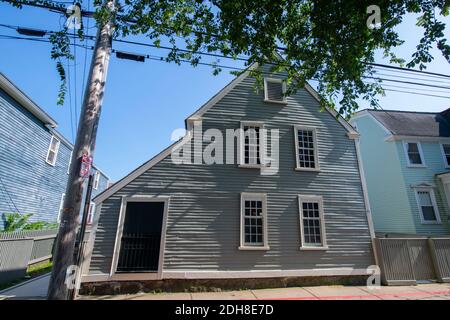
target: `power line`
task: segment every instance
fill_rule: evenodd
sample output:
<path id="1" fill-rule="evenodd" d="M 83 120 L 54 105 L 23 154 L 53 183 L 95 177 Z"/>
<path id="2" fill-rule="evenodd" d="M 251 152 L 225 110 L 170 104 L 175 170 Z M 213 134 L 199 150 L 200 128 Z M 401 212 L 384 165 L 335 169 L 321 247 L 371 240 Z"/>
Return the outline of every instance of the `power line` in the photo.
<path id="1" fill-rule="evenodd" d="M 209 66 L 218 68 L 229 69 L 237 71 L 244 71 L 245 69 L 243 68 L 224 65 L 213 63 L 201 62 L 196 63 L 199 65 Z M 382 80 L 417 85 L 428 86 L 447 89 L 450 89 L 450 87 L 435 86 L 427 84 L 407 82 L 392 79 L 388 79 L 371 77 L 364 77 L 367 78 L 376 80 L 380 79 Z M 392 91 L 420 95 L 436 97 L 441 98 L 450 98 L 445 96 L 436 95 L 432 95 L 424 93 L 410 92 L 398 90 L 388 89 L 384 89 L 387 91 Z M 164 62 L 166 61 L 164 57 L 151 55 L 144 56 L 150 60 Z M 192 64 L 191 60 L 179 59 L 180 62 Z M 410 90 L 417 90 L 419 89 L 413 88 L 404 88 Z M 310 79 L 316 81 L 318 79 Z M 86 49 L 90 47 L 85 46 Z M 270 73 L 265 72 L 269 75 Z M 115 52 L 117 50 L 112 50 Z"/>
<path id="2" fill-rule="evenodd" d="M 395 66 L 369 62 L 362 62 L 368 65 L 396 70 L 401 70 L 407 72 L 411 72 L 424 74 L 436 76 L 441 77 L 450 78 L 450 75 L 442 74 L 433 72 L 429 72 L 421 70 L 406 68 Z M 51 9 L 59 13 L 66 13 L 66 8 L 60 3 L 54 3 L 54 5 L 44 4 L 38 4 L 23 2 L 22 5 L 25 5 L 37 7 Z M 207 36 L 218 38 L 221 36 L 216 34 L 211 33 L 207 33 L 200 31 L 195 31 L 195 30 L 191 33 L 197 34 L 201 34 Z M 85 17 L 89 17 L 90 18 L 94 16 L 94 12 L 90 11 L 82 10 L 81 14 Z M 286 52 L 287 48 L 277 46 L 277 50 Z M 127 22 L 134 23 L 137 21 L 129 20 L 123 20 Z M 2 0 L 2 1 L 11 3 L 11 0 Z M 52 3 L 52 1 L 48 1 L 48 3 Z"/>

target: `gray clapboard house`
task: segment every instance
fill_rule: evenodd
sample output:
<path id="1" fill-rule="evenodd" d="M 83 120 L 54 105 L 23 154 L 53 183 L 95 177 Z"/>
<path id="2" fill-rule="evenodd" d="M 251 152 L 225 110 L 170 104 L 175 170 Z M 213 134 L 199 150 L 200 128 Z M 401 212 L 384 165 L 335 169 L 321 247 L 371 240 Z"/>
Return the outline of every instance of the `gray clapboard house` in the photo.
<path id="1" fill-rule="evenodd" d="M 375 263 L 372 248 L 373 231 L 355 145 L 356 131 L 332 110 L 320 111 L 319 98 L 313 88 L 308 85 L 291 96 L 283 97 L 284 84 L 282 75 L 275 75 L 265 79 L 264 90 L 255 91 L 255 80 L 247 71 L 232 81 L 197 111 L 186 119 L 187 135 L 133 171 L 94 199 L 97 209 L 93 235 L 88 250 L 83 281 L 85 288 L 105 287 L 117 281 L 148 283 L 158 279 L 242 279 L 323 276 L 361 276 L 367 274 L 367 268 Z M 209 129 L 218 129 L 225 138 L 227 129 L 242 129 L 246 132 L 253 128 L 254 136 L 244 134 L 237 138 L 233 164 L 176 164 L 171 152 L 186 147 L 191 148 L 192 137 L 200 122 L 203 134 Z M 275 174 L 265 175 L 261 172 L 262 129 L 279 129 L 279 170 Z M 192 156 L 199 154 L 193 146 Z M 266 73 L 270 67 L 262 66 Z"/>
<path id="2" fill-rule="evenodd" d="M 32 214 L 31 221 L 59 222 L 60 215 L 66 187 L 73 145 L 60 133 L 56 129 L 58 124 L 10 80 L 0 72 L 0 230 L 3 229 L 5 218 L 4 214 L 15 212 L 23 214 Z M 109 178 L 95 165 L 91 173 L 96 175 L 93 192 L 94 197 L 108 187 Z M 94 204 L 91 208 L 90 221 L 94 208 Z"/>

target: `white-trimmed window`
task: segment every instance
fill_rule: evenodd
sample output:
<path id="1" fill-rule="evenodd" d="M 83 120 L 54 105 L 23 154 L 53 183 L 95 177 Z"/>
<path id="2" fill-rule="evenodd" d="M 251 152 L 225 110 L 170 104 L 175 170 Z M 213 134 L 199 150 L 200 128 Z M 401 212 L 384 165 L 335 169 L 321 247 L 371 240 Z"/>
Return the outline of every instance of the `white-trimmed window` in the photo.
<path id="1" fill-rule="evenodd" d="M 425 167 L 423 153 L 422 151 L 421 144 L 418 142 L 405 141 L 404 143 L 404 147 L 407 160 L 408 166 L 413 167 Z"/>
<path id="2" fill-rule="evenodd" d="M 70 167 L 72 162 L 72 158 L 73 152 L 72 150 L 69 157 L 68 167 L 67 170 L 67 174 L 70 174 Z"/>
<path id="3" fill-rule="evenodd" d="M 95 204 L 94 202 L 90 202 L 89 211 L 87 219 L 87 224 L 92 224 L 94 220 L 95 210 Z"/>
<path id="4" fill-rule="evenodd" d="M 301 250 L 308 250 L 327 249 L 325 225 L 323 214 L 323 200 L 321 196 L 307 195 L 298 195 L 299 203 L 299 210 L 301 241 Z"/>
<path id="5" fill-rule="evenodd" d="M 61 196 L 59 209 L 58 212 L 57 219 L 57 223 L 60 223 L 62 215 L 63 207 L 65 198 L 65 194 L 64 192 Z"/>
<path id="6" fill-rule="evenodd" d="M 264 78 L 264 100 L 268 102 L 282 103 L 285 104 L 286 102 L 286 95 L 285 97 L 286 89 L 286 83 L 285 81 L 281 79 L 271 78 Z"/>
<path id="7" fill-rule="evenodd" d="M 295 138 L 296 160 L 296 170 L 301 170 L 318 171 L 319 169 L 318 153 L 316 133 L 316 129 L 307 127 L 295 126 L 294 129 Z"/>
<path id="8" fill-rule="evenodd" d="M 440 216 L 435 196 L 434 191 L 432 187 L 422 187 L 418 188 L 415 188 L 415 193 L 420 215 L 421 220 L 422 224 L 440 224 L 441 222 Z"/>
<path id="9" fill-rule="evenodd" d="M 450 144 L 441 144 L 441 150 L 445 165 L 448 169 L 450 166 Z"/>
<path id="10" fill-rule="evenodd" d="M 264 149 L 264 127 L 262 122 L 241 122 L 241 128 L 242 130 L 240 148 L 241 148 L 240 157 L 240 165 L 246 167 L 260 167 L 263 162 L 262 159 Z"/>
<path id="11" fill-rule="evenodd" d="M 93 187 L 96 191 L 98 189 L 100 180 L 100 172 L 98 171 L 96 171 L 94 175 Z"/>
<path id="12" fill-rule="evenodd" d="M 241 193 L 241 233 L 240 250 L 268 250 L 269 248 L 268 244 L 267 225 L 267 218 L 266 195 L 257 193 Z"/>
<path id="13" fill-rule="evenodd" d="M 48 150 L 46 158 L 46 162 L 51 165 L 54 166 L 56 162 L 57 157 L 60 144 L 60 140 L 58 139 L 54 136 L 52 136 Z"/>

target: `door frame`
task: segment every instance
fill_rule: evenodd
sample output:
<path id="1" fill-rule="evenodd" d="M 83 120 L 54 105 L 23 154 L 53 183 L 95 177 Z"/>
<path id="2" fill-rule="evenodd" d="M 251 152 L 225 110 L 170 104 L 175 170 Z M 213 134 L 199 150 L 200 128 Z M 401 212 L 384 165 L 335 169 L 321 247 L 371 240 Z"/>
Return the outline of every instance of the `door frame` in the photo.
<path id="1" fill-rule="evenodd" d="M 162 272 L 164 260 L 165 242 L 168 209 L 170 197 L 168 196 L 144 195 L 134 195 L 132 196 L 122 196 L 122 197 L 118 222 L 112 262 L 111 266 L 110 275 L 111 280 L 153 280 L 162 279 Z M 158 268 L 157 272 L 130 272 L 122 273 L 124 272 L 117 273 L 118 258 L 119 258 L 121 243 L 126 212 L 128 202 L 163 202 L 164 204 L 163 217 L 161 231 L 160 251 L 159 255 Z"/>

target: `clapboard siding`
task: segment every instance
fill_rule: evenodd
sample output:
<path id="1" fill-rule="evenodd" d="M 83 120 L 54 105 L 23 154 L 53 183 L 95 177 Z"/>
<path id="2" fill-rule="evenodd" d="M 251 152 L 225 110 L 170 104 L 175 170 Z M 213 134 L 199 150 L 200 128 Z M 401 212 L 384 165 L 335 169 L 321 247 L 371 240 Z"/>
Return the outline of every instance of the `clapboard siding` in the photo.
<path id="1" fill-rule="evenodd" d="M 438 141 L 421 141 L 419 136 L 411 141 L 420 141 L 426 167 L 408 167 L 403 141 L 385 139 L 390 135 L 370 114 L 352 119 L 357 125 L 360 136 L 361 156 L 364 168 L 375 231 L 381 234 L 397 234 L 442 235 L 448 235 L 450 231 L 449 217 L 450 213 L 443 187 L 436 175 L 447 172 L 444 161 Z M 413 186 L 422 183 L 426 183 L 437 186 L 434 190 L 442 224 L 422 224 Z"/>
<path id="2" fill-rule="evenodd" d="M 164 257 L 164 271 L 179 270 L 284 270 L 341 267 L 365 268 L 373 263 L 370 238 L 354 141 L 348 138 L 345 129 L 327 112 L 320 112 L 318 102 L 303 89 L 287 99 L 287 106 L 263 102 L 263 92 L 256 93 L 254 89 L 254 78 L 247 77 L 202 116 L 203 131 L 212 128 L 219 129 L 225 138 L 225 129 L 240 129 L 240 121 L 264 121 L 266 129 L 280 129 L 280 171 L 275 175 L 267 176 L 261 175 L 258 169 L 239 168 L 236 164 L 195 165 L 191 164 L 176 165 L 167 157 L 107 199 L 102 203 L 91 260 L 90 274 L 104 274 L 110 272 L 122 196 L 141 195 L 161 195 L 170 196 Z M 268 232 L 270 251 L 239 251 L 240 231 L 240 192 L 262 192 L 267 194 Z M 322 195 L 324 200 L 325 222 L 329 250 L 309 252 L 299 250 L 300 238 L 298 194 Z M 295 172 L 294 125 L 317 126 L 320 172 Z"/>
<path id="3" fill-rule="evenodd" d="M 0 88 L 0 217 L 0 229 L 4 227 L 3 213 L 18 211 L 23 214 L 32 214 L 31 221 L 41 221 L 56 222 L 62 194 L 65 190 L 68 177 L 67 171 L 73 146 L 61 141 L 55 166 L 50 165 L 45 162 L 52 134 L 42 121 L 37 118 L 25 108 L 12 98 Z M 94 195 L 106 188 L 108 178 L 102 174 L 99 189 L 94 191 Z"/>

